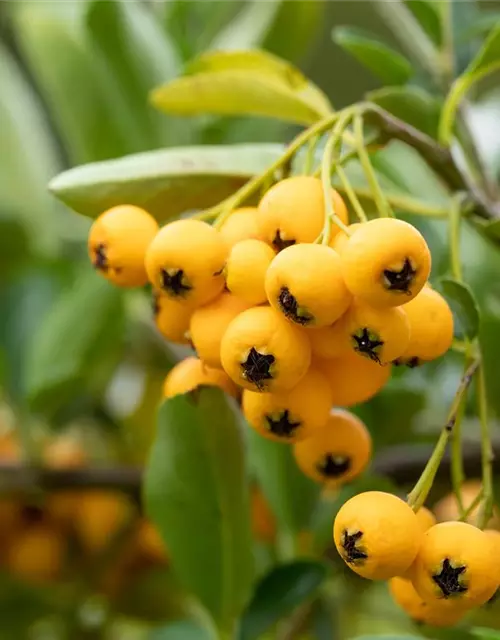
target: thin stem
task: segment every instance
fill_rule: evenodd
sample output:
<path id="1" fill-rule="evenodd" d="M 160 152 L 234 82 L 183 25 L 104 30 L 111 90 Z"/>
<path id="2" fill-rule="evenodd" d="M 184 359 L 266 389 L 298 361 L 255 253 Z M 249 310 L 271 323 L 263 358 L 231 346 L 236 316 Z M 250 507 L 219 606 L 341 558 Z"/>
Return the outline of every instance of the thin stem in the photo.
<path id="1" fill-rule="evenodd" d="M 308 175 L 312 172 L 314 164 L 315 154 L 316 149 L 318 145 L 320 138 L 318 135 L 310 140 L 307 149 L 305 157 L 304 164 L 302 171 L 303 174 Z"/>
<path id="2" fill-rule="evenodd" d="M 472 502 L 467 508 L 463 510 L 460 516 L 459 520 L 464 521 L 470 516 L 483 499 L 483 490 L 482 487 Z"/>
<path id="3" fill-rule="evenodd" d="M 350 183 L 344 170 L 341 166 L 336 166 L 336 174 L 340 181 L 349 201 L 357 216 L 360 222 L 367 222 L 367 217 L 359 200 L 355 192 Z"/>
<path id="4" fill-rule="evenodd" d="M 374 200 L 380 216 L 385 217 L 391 217 L 393 214 L 390 206 L 378 182 L 378 180 L 365 147 L 363 128 L 363 120 L 361 114 L 357 114 L 354 118 L 354 133 L 356 140 L 358 154 L 360 162 L 373 195 Z"/>
<path id="5" fill-rule="evenodd" d="M 334 164 L 333 154 L 342 139 L 342 133 L 352 116 L 352 111 L 346 110 L 338 119 L 330 135 L 326 144 L 322 160 L 321 173 L 325 211 L 325 217 L 323 230 L 321 235 L 322 239 L 322 244 L 328 245 L 330 240 L 332 222 L 338 226 L 343 231 L 349 235 L 349 232 L 347 227 L 336 214 L 331 196 L 331 175 Z"/>
<path id="6" fill-rule="evenodd" d="M 482 469 L 483 503 L 478 521 L 478 525 L 481 529 L 485 528 L 492 516 L 493 512 L 493 494 L 492 465 L 494 457 L 491 442 L 489 427 L 487 397 L 484 367 L 482 362 L 478 372 L 477 381 L 477 394 L 478 412 L 481 428 L 481 447 Z"/>
<path id="7" fill-rule="evenodd" d="M 450 210 L 449 221 L 449 235 L 450 257 L 450 263 L 452 275 L 457 281 L 462 282 L 463 276 L 462 267 L 460 257 L 460 234 L 461 212 L 460 204 L 461 198 L 456 197 L 452 199 Z"/>
<path id="8" fill-rule="evenodd" d="M 462 493 L 462 488 L 465 478 L 463 463 L 462 448 L 462 422 L 465 412 L 465 402 L 462 402 L 459 408 L 456 421 L 452 432 L 451 447 L 451 479 L 453 492 L 456 498 L 460 516 L 461 518 L 464 512 L 464 507 Z"/>
<path id="9" fill-rule="evenodd" d="M 205 211 L 195 214 L 194 218 L 205 220 L 214 218 L 219 214 L 216 224 L 219 228 L 230 214 L 233 209 L 243 202 L 255 192 L 266 180 L 271 175 L 292 159 L 299 149 L 312 138 L 328 130 L 336 121 L 342 112 L 328 115 L 328 116 L 299 134 L 291 143 L 281 157 L 271 164 L 265 172 L 254 177 L 247 182 L 237 191 L 214 207 Z"/>
<path id="10" fill-rule="evenodd" d="M 439 7 L 441 14 L 441 21 L 443 32 L 443 45 L 441 53 L 441 65 L 442 83 L 445 89 L 450 85 L 453 80 L 455 73 L 454 39 L 453 36 L 453 4 L 452 0 L 441 0 Z"/>
<path id="11" fill-rule="evenodd" d="M 425 502 L 434 480 L 456 422 L 462 401 L 479 366 L 479 360 L 474 360 L 469 366 L 463 376 L 459 385 L 448 414 L 447 420 L 442 430 L 435 448 L 415 486 L 408 496 L 408 503 L 413 509 L 416 512 Z"/>

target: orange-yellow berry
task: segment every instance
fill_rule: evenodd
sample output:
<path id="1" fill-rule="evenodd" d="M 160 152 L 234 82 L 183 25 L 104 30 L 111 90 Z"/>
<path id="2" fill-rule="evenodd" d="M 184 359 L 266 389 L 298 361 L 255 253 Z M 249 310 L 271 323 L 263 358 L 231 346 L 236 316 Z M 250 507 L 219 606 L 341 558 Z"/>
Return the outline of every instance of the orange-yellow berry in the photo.
<path id="1" fill-rule="evenodd" d="M 346 311 L 352 299 L 342 277 L 340 259 L 334 250 L 327 246 L 315 244 L 298 244 L 284 249 L 275 257 L 267 271 L 265 284 L 267 297 L 271 305 L 291 322 L 304 327 L 320 327 L 332 324 Z"/>
<path id="2" fill-rule="evenodd" d="M 200 386 L 217 386 L 230 395 L 237 397 L 238 391 L 236 386 L 224 371 L 207 366 L 202 361 L 195 357 L 188 357 L 175 365 L 167 375 L 164 384 L 164 397 L 170 398 L 180 394 L 184 394 L 194 390 Z"/>
<path id="3" fill-rule="evenodd" d="M 193 309 L 186 305 L 179 302 L 160 292 L 153 292 L 153 313 L 156 326 L 163 337 L 172 342 L 179 344 L 190 344 L 189 324 L 193 313 Z"/>
<path id="4" fill-rule="evenodd" d="M 122 494 L 113 491 L 97 490 L 91 490 L 78 494 L 78 507 L 75 511 L 73 524 L 79 541 L 85 551 L 91 554 L 97 554 L 103 551 L 131 515 L 133 508 L 128 499 Z"/>
<path id="5" fill-rule="evenodd" d="M 350 237 L 347 233 L 340 229 L 339 231 L 334 237 L 330 244 L 335 251 L 340 255 L 342 254 L 345 247 Z M 354 233 L 357 229 L 361 227 L 362 223 L 354 223 L 348 226 L 350 234 Z"/>
<path id="6" fill-rule="evenodd" d="M 251 426 L 258 432 L 265 437 L 272 440 L 292 443 L 309 437 L 324 425 L 328 418 L 329 412 L 332 405 L 331 399 L 332 393 L 325 376 L 317 370 L 311 368 L 298 383 L 295 387 L 288 391 L 279 391 L 272 393 L 260 393 L 248 390 L 244 390 L 242 397 L 242 406 L 244 415 Z"/>
<path id="7" fill-rule="evenodd" d="M 137 533 L 136 542 L 139 553 L 149 561 L 161 564 L 165 564 L 168 560 L 166 548 L 162 538 L 158 530 L 154 524 L 148 520 L 143 519 L 139 524 Z"/>
<path id="8" fill-rule="evenodd" d="M 449 493 L 434 505 L 433 510 L 439 523 L 454 520 L 460 519 L 460 510 L 457 498 L 454 493 Z M 468 510 L 478 496 L 482 489 L 482 484 L 480 480 L 473 479 L 463 483 L 461 487 L 461 497 L 464 509 Z M 492 529 L 500 529 L 500 515 L 496 506 L 493 512 L 493 516 L 487 524 L 487 528 Z M 480 509 L 480 503 L 468 514 L 466 521 L 472 524 L 476 522 Z"/>
<path id="9" fill-rule="evenodd" d="M 251 390 L 263 392 L 273 392 L 292 389 L 304 376 L 309 368 L 311 357 L 310 345 L 306 335 L 302 331 L 286 321 L 280 314 L 268 307 L 254 307 L 243 312 L 231 322 L 222 340 L 221 347 L 221 360 L 225 371 L 236 384 Z"/>
<path id="10" fill-rule="evenodd" d="M 258 486 L 253 486 L 251 493 L 251 513 L 252 529 L 254 537 L 258 540 L 265 543 L 273 543 L 276 537 L 276 520 L 268 502 L 261 490 Z"/>
<path id="11" fill-rule="evenodd" d="M 260 234 L 262 239 L 279 251 L 294 244 L 314 242 L 323 230 L 325 211 L 323 189 L 321 180 L 311 176 L 297 176 L 282 180 L 270 188 L 261 201 L 258 208 L 257 219 Z M 341 197 L 336 191 L 331 189 L 331 198 L 333 209 L 342 222 L 347 223 L 348 217 L 347 210 Z M 330 233 L 331 240 L 338 233 L 339 227 L 332 223 Z"/>
<path id="12" fill-rule="evenodd" d="M 414 561 L 422 541 L 422 534 L 413 511 L 406 502 L 394 495 L 382 492 L 372 491 L 356 495 L 342 506 L 335 519 L 333 532 L 335 544 L 340 555 L 350 568 L 363 577 L 374 580 L 384 580 L 405 573 Z"/>
<path id="13" fill-rule="evenodd" d="M 431 258 L 429 250 L 424 238 L 416 228 L 406 222 L 392 218 L 377 218 L 361 225 L 349 239 L 341 254 L 344 279 L 351 292 L 371 305 L 382 307 L 393 307 L 407 303 L 419 293 L 427 281 L 430 272 Z"/>
<path id="14" fill-rule="evenodd" d="M 453 339 L 454 325 L 452 312 L 446 300 L 436 291 L 425 285 L 414 299 L 401 307 L 405 310 L 410 326 L 410 340 L 406 350 L 398 359 L 398 363 L 414 367 L 423 362 L 431 361 L 445 354 L 451 346 Z"/>
<path id="15" fill-rule="evenodd" d="M 233 245 L 228 257 L 225 269 L 226 285 L 227 289 L 238 297 L 252 305 L 257 305 L 267 301 L 265 287 L 266 271 L 276 255 L 274 251 L 267 243 L 254 239 L 247 239 Z"/>
<path id="16" fill-rule="evenodd" d="M 224 287 L 223 271 L 228 251 L 227 244 L 217 230 L 204 222 L 192 219 L 185 219 L 169 223 L 160 230 L 150 245 L 146 254 L 146 267 L 149 279 L 155 288 L 161 291 L 170 298 L 193 307 L 205 304 L 219 295 Z"/>
<path id="17" fill-rule="evenodd" d="M 410 580 L 400 577 L 394 577 L 389 580 L 389 590 L 394 600 L 405 612 L 414 621 L 419 624 L 424 624 L 436 627 L 448 627 L 453 626 L 459 622 L 463 617 L 465 612 L 459 609 L 455 610 L 444 607 L 439 604 L 430 604 L 426 602 L 419 596 Z"/>
<path id="18" fill-rule="evenodd" d="M 423 533 L 436 524 L 436 518 L 434 514 L 427 508 L 422 506 L 416 513 L 417 520 L 420 526 Z"/>
<path id="19" fill-rule="evenodd" d="M 107 210 L 96 219 L 91 228 L 88 240 L 88 251 L 92 263 L 102 276 L 116 285 L 126 287 L 135 287 L 145 285 L 148 279 L 145 267 L 145 259 L 146 251 L 158 232 L 158 225 L 156 221 L 147 211 L 132 205 L 120 205 Z"/>
<path id="20" fill-rule="evenodd" d="M 314 359 L 315 364 L 325 373 L 332 389 L 334 406 L 349 407 L 368 401 L 378 393 L 389 380 L 391 373 L 391 365 L 381 367 L 378 363 L 351 352 L 340 357 L 328 360 Z"/>
<path id="21" fill-rule="evenodd" d="M 311 435 L 294 445 L 294 454 L 298 465 L 305 475 L 320 483 L 334 485 L 340 485 L 353 480 L 365 469 L 371 457 L 372 445 L 371 437 L 364 423 L 352 413 L 339 409 L 331 411 L 329 418 L 322 428 L 314 431 Z"/>
<path id="22" fill-rule="evenodd" d="M 11 542 L 7 551 L 5 561 L 6 568 L 10 573 L 27 582 L 34 583 L 46 583 L 57 579 L 62 570 L 66 552 L 66 541 L 59 530 L 40 523 L 20 531 Z"/>
<path id="23" fill-rule="evenodd" d="M 240 241 L 252 238 L 255 239 L 260 239 L 256 216 L 257 212 L 257 207 L 243 207 L 232 212 L 230 216 L 223 224 L 220 228 L 220 233 L 230 248 Z"/>
<path id="24" fill-rule="evenodd" d="M 495 550 L 491 539 L 475 526 L 464 522 L 446 522 L 438 524 L 425 531 L 412 573 L 412 581 L 417 592 L 428 604 L 439 603 L 453 608 L 466 609 L 483 604 L 492 597 L 498 587 L 498 575 L 492 569 L 492 556 Z"/>
<path id="25" fill-rule="evenodd" d="M 231 321 L 251 305 L 229 293 L 224 293 L 206 305 L 195 310 L 191 318 L 190 327 L 190 337 L 199 358 L 210 367 L 221 369 L 222 367 L 220 356 L 221 341 Z"/>

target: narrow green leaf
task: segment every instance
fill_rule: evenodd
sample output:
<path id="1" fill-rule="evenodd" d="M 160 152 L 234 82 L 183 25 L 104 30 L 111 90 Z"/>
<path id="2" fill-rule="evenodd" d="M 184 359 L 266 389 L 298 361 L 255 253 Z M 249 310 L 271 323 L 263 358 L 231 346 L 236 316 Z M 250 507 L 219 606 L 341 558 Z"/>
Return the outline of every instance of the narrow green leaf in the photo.
<path id="1" fill-rule="evenodd" d="M 25 78 L 19 66 L 7 49 L 0 45 L 0 145 L 2 152 L 0 156 L 0 192 L 2 196 L 0 207 L 2 214 L 11 219 L 17 217 L 19 225 L 24 226 L 24 234 L 30 237 L 35 249 L 43 251 L 52 251 L 55 247 L 57 238 L 54 215 L 56 210 L 46 189 L 46 183 L 60 169 L 58 156 L 55 144 L 51 136 L 36 94 Z M 2 232 L 3 243 L 8 239 Z M 1 224 L 7 224 L 6 220 Z"/>
<path id="2" fill-rule="evenodd" d="M 438 101 L 426 91 L 416 86 L 407 86 L 405 87 L 389 87 L 370 92 L 366 97 L 371 101 L 375 103 L 398 118 L 408 123 L 432 137 L 437 139 L 440 111 L 440 105 Z"/>
<path id="3" fill-rule="evenodd" d="M 186 68 L 187 74 L 154 90 L 151 95 L 152 104 L 163 112 L 178 115 L 190 116 L 208 113 L 219 115 L 254 115 L 272 117 L 302 124 L 311 124 L 331 112 L 331 106 L 323 93 L 303 76 L 298 69 L 274 56 L 259 50 L 233 52 L 215 52 L 202 55 Z"/>
<path id="4" fill-rule="evenodd" d="M 181 144 L 186 137 L 188 124 L 170 121 L 149 108 L 147 102 L 147 97 L 150 90 L 159 83 L 175 77 L 181 68 L 181 60 L 176 48 L 166 32 L 155 18 L 153 12 L 143 3 L 137 0 L 128 0 L 124 2 L 117 0 L 93 0 L 88 3 L 85 18 L 85 26 L 92 44 L 99 53 L 100 60 L 106 66 L 116 91 L 122 98 L 122 119 L 126 118 L 129 123 L 130 136 L 134 138 L 134 147 L 139 151 L 164 145 Z"/>
<path id="5" fill-rule="evenodd" d="M 333 30 L 332 35 L 334 41 L 353 56 L 386 84 L 398 85 L 406 83 L 413 74 L 411 63 L 402 55 L 384 43 L 374 38 L 371 34 L 352 27 L 338 27 Z"/>
<path id="6" fill-rule="evenodd" d="M 280 530 L 295 534 L 308 527 L 319 496 L 319 487 L 301 473 L 294 459 L 291 447 L 264 439 L 255 432 L 249 428 L 249 437 L 250 457 L 252 469 L 276 517 Z"/>
<path id="7" fill-rule="evenodd" d="M 483 46 L 477 55 L 469 65 L 465 73 L 468 74 L 477 74 L 486 70 L 500 65 L 500 25 L 498 25 L 491 31 Z"/>
<path id="8" fill-rule="evenodd" d="M 326 578 L 327 574 L 326 566 L 318 562 L 304 560 L 276 567 L 260 581 L 256 588 L 253 598 L 243 616 L 240 625 L 239 640 L 257 640 L 274 624 L 310 598 Z"/>
<path id="9" fill-rule="evenodd" d="M 440 280 L 440 287 L 444 295 L 447 299 L 458 322 L 460 332 L 472 341 L 477 335 L 479 330 L 480 318 L 479 308 L 472 291 L 468 285 L 447 277 Z"/>
<path id="10" fill-rule="evenodd" d="M 426 33 L 436 45 L 440 46 L 442 44 L 443 30 L 441 15 L 441 9 L 439 5 L 443 0 L 410 0 L 405 3 Z"/>
<path id="11" fill-rule="evenodd" d="M 165 402 L 159 412 L 156 438 L 146 471 L 144 490 L 147 512 L 159 528 L 171 555 L 172 566 L 186 588 L 201 601 L 221 627 L 229 625 L 241 612 L 249 597 L 253 576 L 248 487 L 245 464 L 244 437 L 235 414 L 221 390 L 203 388 L 198 392 L 176 397 Z"/>
<path id="12" fill-rule="evenodd" d="M 183 621 L 178 621 L 152 631 L 148 636 L 148 640 L 212 640 L 212 639 L 208 631 L 188 620 Z"/>
<path id="13" fill-rule="evenodd" d="M 497 243 L 500 242 L 500 220 L 496 220 L 490 221 L 485 222 L 483 218 L 479 218 L 474 220 L 476 226 L 488 239 L 492 240 Z"/>
<path id="14" fill-rule="evenodd" d="M 40 320 L 38 330 L 34 335 L 31 347 L 27 354 L 26 373 L 26 387 L 28 397 L 34 410 L 49 413 L 59 408 L 88 374 L 87 366 L 95 355 L 96 346 L 103 344 L 103 336 L 120 341 L 123 315 L 121 293 L 87 267 L 80 277 L 76 279 L 71 291 L 64 291 L 45 317 Z"/>
<path id="15" fill-rule="evenodd" d="M 243 145 L 186 147 L 154 151 L 124 157 L 119 159 L 80 166 L 62 173 L 51 181 L 48 188 L 62 201 L 79 213 L 94 218 L 111 206 L 127 203 L 144 207 L 162 223 L 188 210 L 210 207 L 232 193 L 254 175 L 261 173 L 281 155 L 284 149 L 280 144 L 247 144 Z"/>

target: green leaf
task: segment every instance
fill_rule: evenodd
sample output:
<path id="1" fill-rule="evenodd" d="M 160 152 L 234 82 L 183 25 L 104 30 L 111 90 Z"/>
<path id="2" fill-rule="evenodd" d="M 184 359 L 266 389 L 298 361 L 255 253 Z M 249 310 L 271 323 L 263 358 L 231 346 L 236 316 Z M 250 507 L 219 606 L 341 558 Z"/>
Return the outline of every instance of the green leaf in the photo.
<path id="1" fill-rule="evenodd" d="M 465 73 L 477 75 L 477 74 L 491 71 L 499 66 L 500 66 L 500 26 L 498 25 L 491 31 L 483 46 L 476 56 L 469 65 Z"/>
<path id="2" fill-rule="evenodd" d="M 196 596 L 208 610 L 221 628 L 230 624 L 241 612 L 249 597 L 253 576 L 251 534 L 249 516 L 249 500 L 243 434 L 235 414 L 221 390 L 203 388 L 197 392 L 165 401 L 159 412 L 156 438 L 146 471 L 144 487 L 146 510 L 159 529 L 171 554 L 173 568 L 183 585 Z"/>
<path id="3" fill-rule="evenodd" d="M 472 635 L 481 640 L 500 640 L 500 631 L 484 627 L 472 627 L 470 631 Z"/>
<path id="4" fill-rule="evenodd" d="M 163 627 L 156 629 L 149 634 L 148 640 L 211 640 L 211 636 L 206 629 L 202 628 L 189 620 L 178 621 Z"/>
<path id="5" fill-rule="evenodd" d="M 259 50 L 234 52 L 215 52 L 204 54 L 187 66 L 185 75 L 154 90 L 151 95 L 153 105 L 164 112 L 177 115 L 191 116 L 207 113 L 219 115 L 254 115 L 272 117 L 301 124 L 312 124 L 332 111 L 327 97 L 297 69 L 281 59 Z"/>
<path id="6" fill-rule="evenodd" d="M 50 252 L 55 249 L 57 242 L 54 214 L 56 210 L 50 197 L 46 190 L 46 183 L 59 169 L 59 160 L 55 144 L 51 137 L 41 106 L 33 89 L 28 83 L 18 64 L 6 48 L 0 45 L 0 147 L 3 151 L 0 155 L 0 182 L 2 225 L 14 223 L 14 216 L 24 229 L 18 231 L 30 237 L 35 249 Z M 8 237 L 2 232 L 3 245 Z"/>
<path id="7" fill-rule="evenodd" d="M 311 597 L 327 577 L 327 567 L 319 562 L 307 561 L 297 561 L 292 563 L 278 566 L 263 578 L 257 586 L 253 598 L 243 616 L 240 624 L 239 640 L 258 640 L 273 625 Z"/>
<path id="8" fill-rule="evenodd" d="M 71 290 L 63 292 L 45 317 L 41 318 L 27 357 L 26 370 L 26 387 L 28 397 L 34 410 L 49 413 L 59 408 L 89 374 L 94 378 L 95 372 L 89 372 L 87 368 L 95 355 L 96 348 L 104 347 L 103 342 L 121 341 L 123 316 L 121 292 L 94 273 L 89 266 L 73 284 Z"/>
<path id="9" fill-rule="evenodd" d="M 463 39 L 466 40 L 478 36 L 485 36 L 500 23 L 500 12 L 496 11 L 490 11 L 480 14 L 472 20 L 472 24 L 467 25 L 464 30 Z"/>
<path id="10" fill-rule="evenodd" d="M 283 531 L 295 534 L 308 527 L 320 492 L 319 486 L 307 478 L 299 469 L 294 459 L 291 447 L 264 439 L 253 430 L 249 428 L 249 440 L 251 467 L 278 522 L 279 528 Z"/>
<path id="11" fill-rule="evenodd" d="M 62 173 L 51 181 L 49 188 L 58 198 L 79 213 L 94 218 L 111 206 L 127 203 L 145 207 L 161 224 L 191 209 L 202 209 L 214 205 L 232 193 L 253 176 L 262 172 L 283 153 L 284 147 L 278 144 L 244 144 L 246 145 L 182 147 L 135 154 L 114 160 L 80 166 Z"/>
<path id="12" fill-rule="evenodd" d="M 85 17 L 88 2 L 59 2 L 52 0 L 36 3 L 22 0 L 14 5 L 12 12 L 14 31 L 22 55 L 26 62 L 38 88 L 50 111 L 52 119 L 71 162 L 78 163 L 119 156 L 135 150 L 131 142 L 134 138 L 133 129 L 135 125 L 126 115 L 122 98 L 117 92 L 115 83 L 96 51 L 89 44 L 86 32 Z"/>
<path id="13" fill-rule="evenodd" d="M 389 87 L 370 92 L 367 96 L 368 100 L 372 101 L 393 115 L 432 137 L 437 139 L 440 111 L 440 105 L 438 101 L 426 91 L 416 86 L 408 86 L 404 87 Z"/>
<path id="14" fill-rule="evenodd" d="M 386 84 L 392 84 L 397 85 L 406 83 L 412 75 L 413 71 L 411 63 L 402 55 L 384 43 L 377 40 L 369 33 L 350 27 L 338 27 L 333 30 L 332 35 L 334 41 L 353 56 Z"/>
<path id="15" fill-rule="evenodd" d="M 447 299 L 458 322 L 459 329 L 465 336 L 471 340 L 477 336 L 479 330 L 480 318 L 479 308 L 472 291 L 468 285 L 457 281 L 451 278 L 447 277 L 440 280 L 440 287 L 444 295 Z"/>
<path id="16" fill-rule="evenodd" d="M 442 0 L 409 0 L 406 4 L 424 30 L 434 43 L 439 46 L 442 44 L 443 31 L 441 15 L 441 7 L 439 6 Z"/>
<path id="17" fill-rule="evenodd" d="M 351 640 L 421 640 L 421 636 L 417 636 L 406 634 L 403 635 L 399 634 L 380 634 L 382 635 L 376 634 L 378 635 L 369 635 L 357 636 Z"/>
<path id="18" fill-rule="evenodd" d="M 181 61 L 177 50 L 148 7 L 137 0 L 128 0 L 124 2 L 116 0 L 94 0 L 89 2 L 85 19 L 87 31 L 93 45 L 98 52 L 100 59 L 109 72 L 110 79 L 118 95 L 122 96 L 122 111 L 121 118 L 127 120 L 134 147 L 138 150 L 144 150 L 164 145 L 181 144 L 186 137 L 187 129 L 186 124 L 169 120 L 149 108 L 147 98 L 150 90 L 159 83 L 176 76 L 181 68 Z"/>

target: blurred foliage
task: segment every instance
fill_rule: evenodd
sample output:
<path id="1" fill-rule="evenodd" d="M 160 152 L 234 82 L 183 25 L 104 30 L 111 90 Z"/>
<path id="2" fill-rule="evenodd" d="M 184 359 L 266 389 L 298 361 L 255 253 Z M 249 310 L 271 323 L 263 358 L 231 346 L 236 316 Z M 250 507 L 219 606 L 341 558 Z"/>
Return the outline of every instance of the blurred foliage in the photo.
<path id="1" fill-rule="evenodd" d="M 156 401 L 164 374 L 178 357 L 155 333 L 146 294 L 112 290 L 88 270 L 85 242 L 90 221 L 65 208 L 48 193 L 47 184 L 61 171 L 85 162 L 106 162 L 73 170 L 82 182 L 82 192 L 72 186 L 62 200 L 92 216 L 113 202 L 116 179 L 113 167 L 141 167 L 144 181 L 133 184 L 127 198 L 146 205 L 144 193 L 154 191 L 154 205 L 167 218 L 192 208 L 214 204 L 272 161 L 293 133 L 291 125 L 270 118 L 203 116 L 188 120 L 157 113 L 147 101 L 150 90 L 181 75 L 187 63 L 203 51 L 261 48 L 295 63 L 338 107 L 366 96 L 435 138 L 442 95 L 429 78 L 412 43 L 391 30 L 377 12 L 376 2 L 291 0 L 201 1 L 80 0 L 58 1 L 19 0 L 0 4 L 0 367 L 1 400 L 0 433 L 15 425 L 25 455 L 33 462 L 43 461 L 44 442 L 71 428 L 85 434 L 85 446 L 97 464 L 144 463 L 155 429 Z M 68 534 L 67 566 L 57 578 L 40 583 L 3 571 L 0 575 L 0 639 L 93 638 L 144 640 L 202 640 L 208 636 L 203 622 L 168 569 L 122 557 L 117 589 L 103 588 L 75 540 Z M 312 540 L 304 539 L 301 554 L 327 549 L 330 522 L 342 499 L 366 486 L 387 487 L 387 480 L 370 476 L 329 500 L 300 475 L 281 446 L 260 440 L 249 444 L 251 475 L 258 480 L 277 520 L 278 554 L 291 555 L 297 535 L 313 528 Z M 395 375 L 385 391 L 358 411 L 372 431 L 377 454 L 396 444 L 431 442 L 442 423 L 460 374 L 461 362 L 452 354 L 441 363 Z M 500 626 L 497 604 L 478 615 L 477 630 L 426 633 L 402 618 L 390 602 L 384 584 L 367 589 L 333 562 L 334 593 L 321 593 L 311 613 L 313 638 L 396 638 L 398 634 L 444 638 L 499 638 L 485 626 Z M 489 228 L 481 238 L 469 224 L 462 229 L 464 272 L 481 312 L 480 336 L 485 355 L 489 396 L 496 421 L 500 415 L 500 383 L 497 356 L 500 351 L 500 256 L 493 243 L 499 232 Z M 265 637 L 264 630 L 308 598 L 322 581 L 323 565 L 303 562 L 274 568 L 277 552 L 273 541 L 257 539 L 255 546 L 256 575 L 264 576 L 244 617 L 247 637 Z M 373 161 L 383 185 L 405 218 L 404 202 L 415 201 L 432 208 L 448 207 L 448 190 L 413 150 L 398 142 L 374 153 Z M 473 87 L 467 108 L 470 127 L 491 177 L 500 177 L 500 94 L 496 82 L 488 79 Z M 454 3 L 456 70 L 465 70 L 491 27 L 498 25 L 500 4 L 466 0 Z M 425 234 L 433 252 L 433 284 L 448 275 L 447 230 L 444 221 L 408 216 Z M 24 528 L 53 525 L 45 510 L 50 496 L 37 494 L 17 498 Z M 405 3 L 433 44 L 443 37 L 435 3 L 410 0 Z M 7 527 L 0 500 L 0 563 L 5 566 L 3 534 Z M 296 582 L 295 600 L 283 592 L 282 577 Z M 188 167 L 171 147 L 190 145 Z M 362 189 L 364 185 L 359 167 L 349 166 L 349 176 Z M 232 151 L 196 147 L 209 144 L 246 145 Z M 88 190 L 88 176 L 100 179 L 99 189 Z M 462 290 L 455 297 L 466 307 L 472 304 Z M 276 609 L 270 612 L 261 603 L 275 600 Z M 466 437 L 473 441 L 477 435 L 466 429 Z M 177 508 L 174 495 L 167 508 Z M 13 458 L 0 451 L 1 461 Z M 367 62 L 372 75 L 358 63 Z M 204 428 L 193 419 L 192 429 Z"/>

